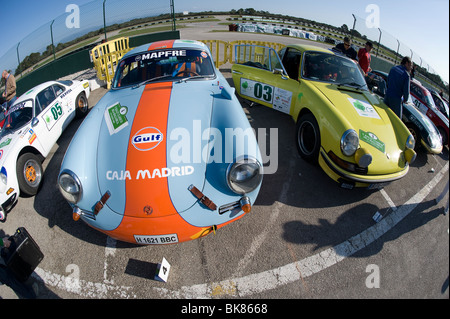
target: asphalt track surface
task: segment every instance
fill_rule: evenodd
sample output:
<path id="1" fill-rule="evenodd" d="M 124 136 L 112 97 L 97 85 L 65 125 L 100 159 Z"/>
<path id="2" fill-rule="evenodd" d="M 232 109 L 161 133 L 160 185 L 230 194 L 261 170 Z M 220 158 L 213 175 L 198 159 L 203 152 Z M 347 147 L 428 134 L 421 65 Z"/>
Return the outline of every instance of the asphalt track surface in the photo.
<path id="1" fill-rule="evenodd" d="M 268 135 L 276 134 L 278 151 L 276 174 L 265 175 L 261 191 L 252 211 L 241 219 L 204 238 L 180 244 L 155 246 L 140 246 L 116 241 L 80 222 L 73 222 L 70 208 L 58 191 L 56 181 L 62 159 L 70 141 L 82 121 L 74 121 L 63 134 L 44 163 L 45 172 L 43 186 L 35 197 L 21 197 L 4 224 L 0 224 L 0 233 L 12 234 L 18 226 L 25 226 L 36 240 L 45 254 L 45 258 L 33 274 L 33 279 L 39 283 L 39 299 L 175 299 L 187 302 L 199 298 L 228 300 L 251 299 L 261 302 L 265 299 L 370 299 L 374 298 L 419 299 L 449 299 L 449 237 L 448 198 L 448 147 L 439 155 L 419 153 L 407 176 L 377 191 L 361 189 L 347 190 L 339 188 L 319 167 L 307 163 L 298 156 L 294 141 L 295 124 L 289 116 L 259 105 L 251 107 L 242 100 L 242 105 L 254 129 L 263 128 Z M 217 25 L 199 24 L 181 30 L 182 39 L 225 39 L 229 41 L 238 36 L 256 38 L 256 34 L 210 33 L 202 30 L 216 29 Z M 167 282 L 155 281 L 156 266 L 165 257 L 171 267 Z M 89 102 L 91 107 L 107 92 L 103 87 L 92 92 Z M 0 297 L 7 299 L 17 298 L 9 288 L 0 285 Z M 292 42 L 289 38 L 260 35 L 265 40 L 272 37 L 276 40 Z M 229 66 L 220 69 L 231 82 Z M 377 223 L 372 218 L 377 212 L 384 217 Z"/>

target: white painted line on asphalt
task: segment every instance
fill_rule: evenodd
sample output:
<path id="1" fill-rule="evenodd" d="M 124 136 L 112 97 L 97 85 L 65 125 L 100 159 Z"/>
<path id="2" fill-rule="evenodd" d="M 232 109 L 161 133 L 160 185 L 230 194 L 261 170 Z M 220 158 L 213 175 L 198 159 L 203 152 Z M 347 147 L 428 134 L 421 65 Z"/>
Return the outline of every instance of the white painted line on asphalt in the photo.
<path id="1" fill-rule="evenodd" d="M 249 263 L 252 259 L 255 254 L 260 247 L 271 230 L 275 221 L 278 217 L 281 209 L 283 205 L 287 200 L 287 193 L 291 182 L 294 175 L 292 172 L 295 166 L 295 157 L 293 156 L 289 164 L 288 179 L 283 183 L 281 191 L 278 202 L 276 202 L 275 206 L 270 215 L 269 220 L 263 230 L 259 235 L 255 237 L 251 244 L 249 249 L 244 255 L 244 257 L 240 260 L 236 269 L 232 276 L 233 277 L 241 276 Z"/>
<path id="2" fill-rule="evenodd" d="M 447 173 L 449 166 L 448 161 L 443 168 L 431 181 L 409 200 L 394 212 L 359 234 L 354 236 L 340 244 L 314 255 L 292 263 L 263 272 L 226 280 L 215 283 L 208 283 L 182 287 L 178 290 L 171 290 L 166 288 L 152 287 L 163 298 L 209 298 L 213 296 L 220 297 L 220 292 L 235 297 L 244 297 L 269 290 L 292 283 L 317 273 L 336 264 L 371 244 L 395 226 L 409 214 L 424 200 Z M 133 287 L 117 286 L 105 283 L 95 283 L 79 279 L 79 289 L 75 291 L 70 291 L 70 287 L 66 284 L 71 278 L 49 272 L 38 267 L 33 275 L 35 279 L 41 280 L 48 286 L 78 294 L 83 297 L 96 298 L 138 298 L 133 291 Z"/>
<path id="3" fill-rule="evenodd" d="M 387 202 L 394 212 L 395 210 L 396 212 L 397 208 L 396 206 L 384 189 L 381 189 L 380 192 Z"/>
<path id="4" fill-rule="evenodd" d="M 334 265 L 369 245 L 379 238 L 395 226 L 416 208 L 430 193 L 433 189 L 441 180 L 447 172 L 449 166 L 448 161 L 443 169 L 424 187 L 415 195 L 397 210 L 380 221 L 359 234 L 354 236 L 342 243 L 299 261 L 295 262 L 273 269 L 259 273 L 231 279 L 212 284 L 202 284 L 185 287 L 183 287 L 175 292 L 165 288 L 152 288 L 160 293 L 162 297 L 169 298 L 211 298 L 213 295 L 212 287 L 224 287 L 219 291 L 234 291 L 234 297 L 243 297 L 273 289 L 284 285 L 289 284 L 312 275 Z"/>
<path id="5" fill-rule="evenodd" d="M 115 255 L 116 249 L 116 245 L 117 241 L 114 239 L 108 236 L 107 239 L 105 250 L 104 272 L 104 283 L 109 284 L 114 284 L 114 282 L 113 278 L 108 279 L 108 273 L 107 275 L 108 265 L 108 256 L 110 256 L 114 257 Z"/>

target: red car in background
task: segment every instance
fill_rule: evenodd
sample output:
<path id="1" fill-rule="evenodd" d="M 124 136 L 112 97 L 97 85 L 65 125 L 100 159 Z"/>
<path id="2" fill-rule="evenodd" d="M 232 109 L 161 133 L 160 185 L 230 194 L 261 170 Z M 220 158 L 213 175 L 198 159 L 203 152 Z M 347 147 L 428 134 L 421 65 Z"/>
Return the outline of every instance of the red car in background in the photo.
<path id="1" fill-rule="evenodd" d="M 420 82 L 415 79 L 411 79 L 410 88 L 411 97 L 413 102 L 416 106 L 422 113 L 427 115 L 435 125 L 439 131 L 441 135 L 443 145 L 449 145 L 449 119 L 438 110 L 436 106 L 429 90 L 424 87 Z"/>

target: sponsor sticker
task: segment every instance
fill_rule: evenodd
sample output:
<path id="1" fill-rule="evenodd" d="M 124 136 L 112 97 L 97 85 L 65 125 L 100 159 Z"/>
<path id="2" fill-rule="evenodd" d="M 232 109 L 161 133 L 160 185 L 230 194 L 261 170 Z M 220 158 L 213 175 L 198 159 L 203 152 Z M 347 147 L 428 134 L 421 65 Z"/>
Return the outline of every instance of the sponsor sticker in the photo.
<path id="1" fill-rule="evenodd" d="M 359 131 L 359 136 L 361 140 L 365 142 L 374 147 L 383 153 L 385 153 L 385 142 L 384 144 L 381 140 L 380 141 L 376 135 L 370 132 L 366 132 L 362 130 Z"/>
<path id="2" fill-rule="evenodd" d="M 105 119 L 110 135 L 116 134 L 117 133 L 128 125 L 128 121 L 126 115 L 129 109 L 125 106 L 121 106 L 120 102 L 116 102 L 116 103 L 106 108 L 105 113 Z"/>
<path id="3" fill-rule="evenodd" d="M 147 127 L 140 130 L 134 135 L 132 139 L 132 143 L 135 148 L 140 151 L 147 151 L 153 149 L 159 145 L 163 139 L 163 135 L 157 128 L 151 127 Z"/>
<path id="4" fill-rule="evenodd" d="M 363 117 L 375 118 L 376 119 L 381 119 L 376 111 L 373 107 L 373 106 L 368 103 L 364 101 L 358 100 L 352 98 L 348 98 L 349 101 L 353 106 L 359 115 Z"/>

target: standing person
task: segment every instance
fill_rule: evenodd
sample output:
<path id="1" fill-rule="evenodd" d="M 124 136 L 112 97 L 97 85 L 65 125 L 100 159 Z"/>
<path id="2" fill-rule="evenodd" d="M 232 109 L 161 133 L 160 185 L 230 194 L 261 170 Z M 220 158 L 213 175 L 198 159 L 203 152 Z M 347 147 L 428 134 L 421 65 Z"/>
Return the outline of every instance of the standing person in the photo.
<path id="1" fill-rule="evenodd" d="M 401 120 L 402 118 L 402 102 L 408 100 L 410 92 L 410 73 L 413 67 L 413 63 L 410 57 L 404 57 L 402 60 L 400 65 L 392 67 L 390 71 L 388 76 L 387 91 L 384 100 L 385 104 L 389 106 Z"/>
<path id="2" fill-rule="evenodd" d="M 365 76 L 369 76 L 367 74 L 373 70 L 370 68 L 371 58 L 370 51 L 372 50 L 373 46 L 373 45 L 370 41 L 366 42 L 366 43 L 364 48 L 360 48 L 358 52 L 358 61 L 363 71 Z"/>
<path id="3" fill-rule="evenodd" d="M 350 58 L 354 60 L 357 60 L 357 53 L 355 49 L 351 46 L 351 39 L 347 38 L 349 37 L 344 37 L 344 41 L 343 43 L 339 43 L 335 48 L 342 52 L 345 55 Z"/>
<path id="4" fill-rule="evenodd" d="M 8 237 L 0 237 L 0 285 L 4 284 L 8 286 L 21 298 L 32 299 L 36 299 L 36 294 L 34 290 L 31 286 L 25 284 L 18 280 L 12 272 L 5 266 L 3 258 L 2 258 L 5 248 L 9 248 L 11 243 Z"/>
<path id="5" fill-rule="evenodd" d="M 2 78 L 6 79 L 5 80 L 5 90 L 2 95 L 5 100 L 7 104 L 6 108 L 9 109 L 9 108 L 14 102 L 17 98 L 16 93 L 16 82 L 15 77 L 11 74 L 4 70 L 2 73 Z"/>

